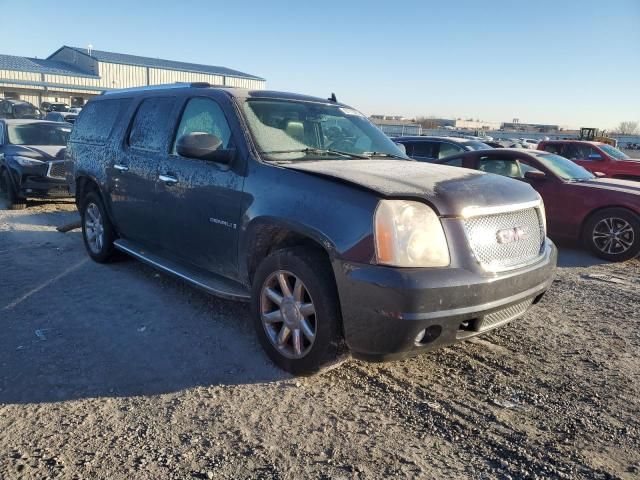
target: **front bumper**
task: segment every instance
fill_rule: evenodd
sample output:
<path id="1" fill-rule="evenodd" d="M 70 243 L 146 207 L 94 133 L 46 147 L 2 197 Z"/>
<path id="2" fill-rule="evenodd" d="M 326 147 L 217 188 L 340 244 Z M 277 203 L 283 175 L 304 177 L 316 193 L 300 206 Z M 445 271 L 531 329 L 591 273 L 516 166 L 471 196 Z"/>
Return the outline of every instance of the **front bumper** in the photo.
<path id="1" fill-rule="evenodd" d="M 547 240 L 543 254 L 536 263 L 513 271 L 492 275 L 466 268 L 412 269 L 395 268 L 338 261 L 334 262 L 334 270 L 341 303 L 345 341 L 355 356 L 370 360 L 388 360 L 413 355 L 460 341 L 485 332 L 521 316 L 531 305 L 537 303 L 552 282 L 557 260 L 557 250 L 551 241 Z M 425 335 L 419 343 L 415 339 L 424 329 Z"/>
<path id="2" fill-rule="evenodd" d="M 51 198 L 64 198 L 72 196 L 70 192 L 69 187 L 66 181 L 39 176 L 23 176 L 20 183 L 18 193 L 22 197 Z"/>

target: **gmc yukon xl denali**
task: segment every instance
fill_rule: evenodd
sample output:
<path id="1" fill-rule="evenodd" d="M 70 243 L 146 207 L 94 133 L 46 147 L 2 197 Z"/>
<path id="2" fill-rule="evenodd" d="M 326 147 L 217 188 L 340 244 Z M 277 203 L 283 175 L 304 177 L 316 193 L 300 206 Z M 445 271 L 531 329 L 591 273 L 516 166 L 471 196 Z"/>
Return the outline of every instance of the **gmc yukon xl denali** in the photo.
<path id="1" fill-rule="evenodd" d="M 398 147 L 359 112 L 334 100 L 270 91 L 254 91 L 197 84 L 180 84 L 109 92 L 89 102 L 79 116 L 66 150 L 67 170 L 81 216 L 84 241 L 89 256 L 97 262 L 108 262 L 117 249 L 218 296 L 251 302 L 253 322 L 262 345 L 274 363 L 293 374 L 311 374 L 350 355 L 370 360 L 385 360 L 416 354 L 472 337 L 515 319 L 540 300 L 551 282 L 556 262 L 556 247 L 547 239 L 542 199 L 529 185 L 488 173 L 410 161 Z"/>

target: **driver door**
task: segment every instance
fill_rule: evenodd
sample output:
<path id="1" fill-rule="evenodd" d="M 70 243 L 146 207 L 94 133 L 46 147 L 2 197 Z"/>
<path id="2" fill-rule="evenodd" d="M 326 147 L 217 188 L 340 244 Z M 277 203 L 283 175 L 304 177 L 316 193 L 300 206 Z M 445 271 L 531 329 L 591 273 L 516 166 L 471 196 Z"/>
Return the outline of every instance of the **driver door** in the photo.
<path id="1" fill-rule="evenodd" d="M 196 132 L 214 134 L 222 140 L 221 149 L 233 149 L 237 144 L 223 107 L 212 97 L 191 97 L 186 100 L 169 153 L 160 160 L 157 183 L 158 207 L 162 213 L 161 238 L 163 250 L 171 256 L 205 270 L 231 278 L 237 276 L 237 248 L 238 230 L 240 223 L 241 200 L 244 177 L 238 173 L 240 156 L 237 152 L 235 161 L 225 166 L 214 161 L 183 157 L 176 152 L 176 142 L 184 135 Z"/>

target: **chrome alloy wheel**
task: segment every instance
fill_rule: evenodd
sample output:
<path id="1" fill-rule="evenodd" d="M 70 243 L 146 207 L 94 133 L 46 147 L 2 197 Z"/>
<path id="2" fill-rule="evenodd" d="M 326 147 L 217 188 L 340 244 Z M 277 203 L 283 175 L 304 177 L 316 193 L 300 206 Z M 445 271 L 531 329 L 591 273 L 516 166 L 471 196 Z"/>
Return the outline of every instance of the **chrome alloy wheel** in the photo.
<path id="1" fill-rule="evenodd" d="M 260 301 L 260 311 L 262 324 L 272 345 L 285 357 L 293 359 L 303 358 L 311 349 L 316 338 L 317 328 L 315 308 L 313 301 L 304 283 L 292 273 L 284 270 L 278 270 L 267 278 L 262 287 Z"/>
<path id="2" fill-rule="evenodd" d="M 98 206 L 94 203 L 89 203 L 85 211 L 84 222 L 86 239 L 90 249 L 95 254 L 100 254 L 104 244 L 104 231 L 103 220 Z"/>
<path id="3" fill-rule="evenodd" d="M 633 228 L 626 220 L 620 218 L 613 217 L 600 220 L 593 229 L 592 238 L 594 244 L 601 252 L 615 255 L 627 252 L 634 244 L 636 233 Z"/>

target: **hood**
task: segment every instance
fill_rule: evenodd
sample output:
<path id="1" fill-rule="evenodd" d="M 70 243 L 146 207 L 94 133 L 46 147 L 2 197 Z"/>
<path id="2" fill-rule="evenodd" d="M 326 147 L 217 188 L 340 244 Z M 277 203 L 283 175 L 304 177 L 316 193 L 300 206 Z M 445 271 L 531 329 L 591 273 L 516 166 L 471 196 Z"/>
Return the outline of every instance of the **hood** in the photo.
<path id="1" fill-rule="evenodd" d="M 462 168 L 402 160 L 373 160 L 302 161 L 281 165 L 286 168 L 321 176 L 360 186 L 389 198 L 413 198 L 425 201 L 433 206 L 440 215 L 451 216 L 459 215 L 464 207 L 473 206 L 500 206 L 533 201 L 539 199 L 538 193 L 526 183 L 500 176 Z"/>
<path id="2" fill-rule="evenodd" d="M 572 184 L 580 187 L 591 188 L 612 191 L 616 191 L 629 194 L 640 195 L 640 182 L 631 180 L 616 179 L 610 178 L 597 178 L 595 179 L 582 181 Z"/>
<path id="3" fill-rule="evenodd" d="M 65 146 L 41 145 L 36 146 L 20 145 L 7 145 L 5 148 L 5 154 L 8 156 L 17 155 L 45 161 L 56 160 L 56 159 L 60 160 L 64 159 Z"/>

